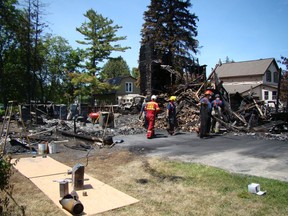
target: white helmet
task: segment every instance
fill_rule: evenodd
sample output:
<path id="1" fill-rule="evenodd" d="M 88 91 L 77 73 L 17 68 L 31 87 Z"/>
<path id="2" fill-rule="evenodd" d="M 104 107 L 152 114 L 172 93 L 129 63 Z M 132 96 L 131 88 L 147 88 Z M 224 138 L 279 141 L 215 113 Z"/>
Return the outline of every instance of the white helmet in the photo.
<path id="1" fill-rule="evenodd" d="M 151 100 L 156 100 L 157 98 L 157 96 L 156 95 L 152 95 L 151 98 Z"/>

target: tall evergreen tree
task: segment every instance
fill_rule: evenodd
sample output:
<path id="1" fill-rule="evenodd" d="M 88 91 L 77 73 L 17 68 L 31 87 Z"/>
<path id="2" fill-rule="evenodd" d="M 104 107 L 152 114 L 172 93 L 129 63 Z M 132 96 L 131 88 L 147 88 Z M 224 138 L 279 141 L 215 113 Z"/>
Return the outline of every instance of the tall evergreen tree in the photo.
<path id="1" fill-rule="evenodd" d="M 162 64 L 170 65 L 176 70 L 182 72 L 184 68 L 194 63 L 192 56 L 198 52 L 199 44 L 196 38 L 197 34 L 197 24 L 198 18 L 195 14 L 190 12 L 191 5 L 190 0 L 151 0 L 151 4 L 148 6 L 148 10 L 144 14 L 144 18 L 145 22 L 142 27 L 141 34 L 142 38 L 141 43 L 143 45 L 148 43 L 153 44 L 158 60 L 162 61 Z"/>
<path id="2" fill-rule="evenodd" d="M 43 31 L 47 24 L 41 22 L 41 18 L 42 12 L 41 10 L 43 6 L 40 2 L 40 0 L 23 0 L 23 6 L 20 17 L 19 26 L 17 32 L 17 39 L 19 42 L 19 54 L 21 54 L 22 64 L 26 68 L 22 70 L 23 76 L 23 86 L 25 89 L 23 97 L 28 101 L 32 100 L 43 100 L 43 93 L 41 90 L 44 81 L 42 79 L 41 81 L 42 65 L 45 57 L 44 57 L 39 53 L 43 52 L 41 51 L 43 39 L 41 35 Z"/>
<path id="3" fill-rule="evenodd" d="M 87 97 L 91 96 L 96 93 L 101 93 L 101 91 L 106 91 L 111 87 L 106 83 L 102 83 L 98 78 L 100 67 L 97 67 L 99 63 L 109 58 L 112 52 L 117 51 L 123 52 L 131 47 L 122 47 L 118 42 L 127 38 L 123 36 L 116 36 L 117 30 L 123 27 L 117 25 L 113 25 L 113 21 L 103 17 L 102 15 L 98 14 L 92 9 L 90 9 L 83 15 L 88 19 L 87 23 L 86 21 L 78 28 L 75 29 L 84 36 L 84 41 L 77 40 L 78 43 L 83 45 L 87 47 L 83 52 L 83 60 L 86 61 L 84 67 L 84 71 L 74 73 L 70 73 L 71 81 L 76 88 L 74 92 L 76 96 Z"/>
<path id="4" fill-rule="evenodd" d="M 102 61 L 109 58 L 109 57 L 113 51 L 124 51 L 130 47 L 120 47 L 122 46 L 116 42 L 127 39 L 123 36 L 116 36 L 116 32 L 123 27 L 116 25 L 113 26 L 113 21 L 103 17 L 102 15 L 98 14 L 92 9 L 89 9 L 84 15 L 88 20 L 88 22 L 84 22 L 80 27 L 75 29 L 79 32 L 84 36 L 84 41 L 77 40 L 78 43 L 87 46 L 85 54 L 85 59 L 88 59 L 88 62 L 86 62 L 86 69 L 91 75 L 95 75 L 98 70 L 97 64 Z"/>

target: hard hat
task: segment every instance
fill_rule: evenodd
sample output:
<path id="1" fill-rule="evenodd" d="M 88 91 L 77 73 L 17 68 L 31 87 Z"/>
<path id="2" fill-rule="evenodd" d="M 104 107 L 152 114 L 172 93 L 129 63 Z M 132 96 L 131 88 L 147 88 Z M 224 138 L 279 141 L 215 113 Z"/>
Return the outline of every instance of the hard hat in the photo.
<path id="1" fill-rule="evenodd" d="M 208 90 L 205 92 L 205 95 L 212 95 L 214 93 L 212 91 Z"/>
<path id="2" fill-rule="evenodd" d="M 157 98 L 157 96 L 156 95 L 152 95 L 151 98 L 151 100 L 156 100 Z"/>
<path id="3" fill-rule="evenodd" d="M 215 95 L 216 98 L 221 96 L 218 94 Z"/>
<path id="4" fill-rule="evenodd" d="M 173 100 L 174 102 L 176 100 L 176 96 L 172 96 L 168 99 L 171 101 Z"/>

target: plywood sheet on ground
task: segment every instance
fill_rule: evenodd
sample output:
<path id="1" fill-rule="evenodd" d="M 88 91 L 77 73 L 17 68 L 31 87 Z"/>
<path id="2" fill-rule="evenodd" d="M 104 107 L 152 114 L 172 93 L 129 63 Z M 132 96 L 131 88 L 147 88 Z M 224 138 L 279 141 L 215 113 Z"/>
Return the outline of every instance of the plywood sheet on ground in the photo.
<path id="1" fill-rule="evenodd" d="M 62 208 L 61 204 L 59 202 L 60 198 L 60 190 L 59 181 L 66 179 L 70 179 L 73 177 L 68 174 L 68 170 L 72 170 L 73 169 L 55 160 L 48 156 L 45 158 L 40 156 L 35 158 L 21 158 L 15 166 L 16 169 L 28 178 L 41 190 L 58 206 Z M 92 215 L 121 207 L 135 203 L 140 201 L 104 183 L 86 174 L 84 176 L 85 180 L 83 190 L 78 190 L 76 191 L 79 198 L 84 207 L 84 215 Z M 69 192 L 71 192 L 73 184 L 69 183 Z M 63 210 L 67 215 L 72 215 L 64 209 Z M 86 192 L 87 196 L 83 196 Z"/>

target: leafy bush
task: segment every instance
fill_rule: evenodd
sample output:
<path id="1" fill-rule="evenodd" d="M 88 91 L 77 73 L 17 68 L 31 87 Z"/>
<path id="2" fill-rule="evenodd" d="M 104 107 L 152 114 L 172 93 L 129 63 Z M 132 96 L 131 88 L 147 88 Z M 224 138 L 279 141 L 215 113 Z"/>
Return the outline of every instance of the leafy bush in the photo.
<path id="1" fill-rule="evenodd" d="M 1 154 L 0 157 L 0 189 L 1 193 L 0 200 L 0 215 L 4 214 L 3 213 L 3 210 L 7 207 L 9 203 L 9 198 L 8 200 L 5 193 L 9 187 L 9 181 L 11 174 L 11 168 L 10 159 L 7 157 L 3 157 Z"/>
<path id="2" fill-rule="evenodd" d="M 8 216 L 21 215 L 25 215 L 25 208 L 21 206 L 18 205 L 12 196 L 13 188 L 9 181 L 12 174 L 12 169 L 11 158 L 8 156 L 3 156 L 1 153 L 0 158 L 0 215 Z M 13 201 L 15 205 L 10 205 L 10 201 Z M 19 212 L 19 210 L 14 209 L 16 208 L 20 209 L 20 214 L 15 212 Z"/>
<path id="3" fill-rule="evenodd" d="M 0 104 L 0 117 L 5 115 L 5 109 L 3 104 Z"/>
<path id="4" fill-rule="evenodd" d="M 4 190 L 7 185 L 8 185 L 10 176 L 11 174 L 11 167 L 12 165 L 10 163 L 10 159 L 11 158 L 7 157 L 0 156 L 0 189 L 1 191 Z"/>
<path id="5" fill-rule="evenodd" d="M 0 117 L 5 115 L 5 110 L 1 110 L 0 108 Z"/>

